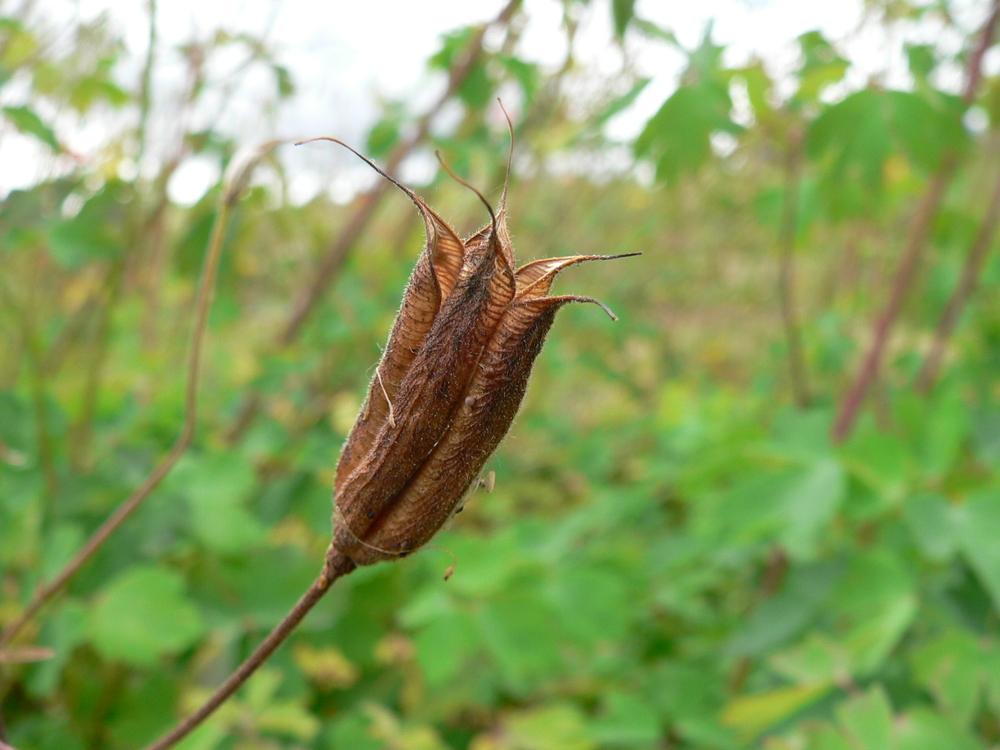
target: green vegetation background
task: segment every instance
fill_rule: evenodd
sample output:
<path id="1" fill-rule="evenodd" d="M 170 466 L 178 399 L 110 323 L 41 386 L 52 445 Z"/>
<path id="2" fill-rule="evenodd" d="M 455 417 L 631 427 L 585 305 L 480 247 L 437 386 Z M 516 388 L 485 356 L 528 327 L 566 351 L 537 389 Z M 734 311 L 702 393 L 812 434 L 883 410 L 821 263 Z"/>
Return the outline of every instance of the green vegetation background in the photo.
<path id="1" fill-rule="evenodd" d="M 1000 743 L 1000 257 L 988 256 L 932 391 L 913 385 L 936 324 L 984 220 L 1000 160 L 1000 78 L 982 80 L 975 111 L 934 86 L 938 69 L 966 68 L 977 36 L 943 15 L 950 3 L 869 2 L 867 25 L 889 35 L 939 22 L 966 40 L 957 59 L 931 46 L 907 47 L 913 85 L 903 90 L 843 84 L 852 63 L 817 33 L 801 37 L 798 72 L 778 89 L 761 63 L 730 70 L 707 34 L 670 97 L 633 144 L 611 143 L 602 126 L 645 86 L 625 69 L 604 80 L 573 66 L 544 71 L 515 56 L 520 7 L 496 23 L 506 41 L 482 51 L 447 100 L 463 114 L 456 129 L 432 138 L 455 168 L 495 199 L 508 145 L 492 100 L 501 91 L 514 102 L 519 136 L 509 218 L 519 258 L 642 251 L 643 257 L 567 271 L 557 289 L 600 297 L 621 317 L 614 325 L 595 307 L 568 309 L 557 319 L 513 431 L 493 461 L 496 490 L 475 492 L 452 528 L 435 541 L 458 557 L 454 576 L 441 580 L 452 557 L 435 549 L 344 578 L 259 674 L 184 746 L 187 750 L 298 748 L 321 750 L 583 750 L 643 748 L 809 750 L 975 750 Z M 389 193 L 299 334 L 288 347 L 274 343 L 323 256 L 362 203 L 289 205 L 278 182 L 247 191 L 228 234 L 203 365 L 200 421 L 195 443 L 171 475 L 0 660 L 0 731 L 18 750 L 123 750 L 142 747 L 203 699 L 283 616 L 316 574 L 329 540 L 333 470 L 422 240 L 417 214 L 402 195 Z M 0 208 L 0 623 L 8 622 L 168 451 L 180 429 L 192 300 L 220 188 L 188 210 L 166 200 L 169 161 L 153 179 L 125 177 L 121 165 L 143 151 L 150 92 L 114 78 L 122 51 L 113 22 L 73 26 L 73 46 L 50 47 L 53 20 L 13 14 L 0 18 L 0 86 L 31 85 L 22 103 L 5 107 L 2 138 L 18 129 L 64 155 L 58 122 L 133 113 L 142 125 L 58 177 L 7 195 Z M 889 294 L 921 196 L 951 160 L 959 166 L 934 217 L 921 269 L 891 337 L 887 356 L 849 440 L 831 441 L 830 429 Z M 234 45 L 276 81 L 272 107 L 294 91 L 288 75 L 256 40 L 216 35 L 179 50 L 195 80 L 182 106 L 198 107 L 216 87 L 203 61 Z M 565 2 L 568 34 L 579 12 L 614 13 L 619 39 L 677 46 L 670 34 L 634 16 L 631 2 Z M 441 175 L 420 193 L 463 232 L 486 219 L 476 198 Z M 405 103 L 389 102 L 366 151 L 383 162 L 421 120 Z M 181 134 L 174 153 L 229 159 L 238 145 L 211 131 Z M 454 72 L 478 36 L 468 28 L 446 38 L 431 70 Z M 657 174 L 651 186 L 601 166 L 626 155 Z M 14 664 L 25 646 L 51 648 L 50 659 Z M 804 373 L 789 375 L 795 340 L 798 327 Z M 793 318 L 783 317 L 779 299 L 790 292 Z M 249 420 L 239 417 L 251 397 L 258 407 Z"/>

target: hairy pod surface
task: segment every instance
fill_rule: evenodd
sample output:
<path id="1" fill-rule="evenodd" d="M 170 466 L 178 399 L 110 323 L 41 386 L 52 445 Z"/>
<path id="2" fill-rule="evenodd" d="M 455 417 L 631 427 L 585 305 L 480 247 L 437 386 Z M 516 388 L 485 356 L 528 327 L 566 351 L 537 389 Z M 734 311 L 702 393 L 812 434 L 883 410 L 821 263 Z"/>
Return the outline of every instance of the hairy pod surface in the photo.
<path id="1" fill-rule="evenodd" d="M 571 264 L 626 256 L 575 256 L 535 261 L 515 270 L 513 252 L 507 228 L 506 187 L 499 208 L 489 224 L 464 242 L 423 200 L 364 159 L 411 198 L 424 218 L 428 240 L 413 272 L 362 410 L 345 444 L 337 469 L 334 497 L 334 536 L 332 550 L 360 565 L 398 558 L 424 546 L 458 509 L 465 494 L 509 429 L 524 396 L 531 369 L 558 310 L 569 302 L 594 302 L 614 317 L 604 305 L 584 296 L 547 296 L 556 273 Z"/>

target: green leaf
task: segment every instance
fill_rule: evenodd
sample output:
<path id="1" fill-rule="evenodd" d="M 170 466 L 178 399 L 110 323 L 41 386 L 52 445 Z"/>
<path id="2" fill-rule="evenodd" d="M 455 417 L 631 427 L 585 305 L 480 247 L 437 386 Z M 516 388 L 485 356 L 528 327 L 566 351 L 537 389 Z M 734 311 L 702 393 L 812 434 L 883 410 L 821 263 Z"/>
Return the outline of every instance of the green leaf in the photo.
<path id="1" fill-rule="evenodd" d="M 917 708 L 906 715 L 898 724 L 897 735 L 898 739 L 894 750 L 974 750 L 983 750 L 984 745 L 962 729 L 952 724 L 943 716 L 925 708 Z"/>
<path id="2" fill-rule="evenodd" d="M 518 580 L 525 585 L 509 589 L 489 602 L 479 618 L 480 635 L 509 689 L 516 694 L 527 694 L 540 682 L 559 672 L 561 668 L 560 654 L 564 636 L 555 625 L 560 620 L 552 608 L 523 578 Z"/>
<path id="3" fill-rule="evenodd" d="M 809 739 L 805 749 L 810 750 L 857 750 L 852 745 L 847 742 L 837 730 L 828 725 L 820 725 L 809 731 Z"/>
<path id="4" fill-rule="evenodd" d="M 293 95 L 296 89 L 290 71 L 286 67 L 279 65 L 273 65 L 272 69 L 275 75 L 278 92 L 280 98 L 287 98 Z"/>
<path id="5" fill-rule="evenodd" d="M 132 198 L 132 187 L 118 180 L 109 180 L 97 193 L 87 200 L 77 215 L 70 219 L 58 222 L 51 232 L 50 249 L 56 260 L 65 268 L 75 270 L 92 261 L 117 258 L 124 252 L 126 232 L 128 223 L 128 204 Z"/>
<path id="6" fill-rule="evenodd" d="M 530 103 L 536 94 L 540 80 L 540 73 L 537 65 L 525 61 L 517 57 L 500 54 L 497 58 L 507 71 L 519 84 L 525 96 L 525 100 Z"/>
<path id="7" fill-rule="evenodd" d="M 75 648 L 85 640 L 87 612 L 83 605 L 74 600 L 66 602 L 54 613 L 47 616 L 43 625 L 39 640 L 39 645 L 51 648 L 55 656 L 33 665 L 27 681 L 29 692 L 36 697 L 48 697 L 58 688 L 63 670 L 72 657 Z"/>
<path id="8" fill-rule="evenodd" d="M 958 726 L 968 726 L 975 712 L 979 708 L 988 669 L 991 664 L 990 651 L 996 654 L 996 646 L 989 650 L 969 632 L 955 629 L 924 644 L 912 652 L 912 662 L 916 681 L 934 695 L 936 701 L 948 715 L 954 718 Z"/>
<path id="9" fill-rule="evenodd" d="M 907 58 L 909 70 L 916 80 L 926 85 L 929 76 L 937 66 L 938 62 L 935 48 L 931 45 L 924 45 L 906 44 L 904 46 Z"/>
<path id="10" fill-rule="evenodd" d="M 883 688 L 879 684 L 875 684 L 865 694 L 852 698 L 837 708 L 836 712 L 839 723 L 858 750 L 890 750 L 893 746 L 893 719 L 891 706 Z"/>
<path id="11" fill-rule="evenodd" d="M 830 522 L 839 509 L 846 495 L 846 479 L 839 462 L 832 458 L 818 461 L 803 471 L 788 489 L 783 506 L 786 524 L 779 537 L 791 556 L 802 559 L 813 557 Z"/>
<path id="12" fill-rule="evenodd" d="M 821 183 L 834 216 L 863 212 L 865 202 L 878 198 L 882 189 L 884 164 L 892 152 L 892 140 L 879 93 L 870 89 L 864 89 L 825 109 L 808 127 L 805 145 L 807 155 L 813 160 L 823 162 L 825 167 Z"/>
<path id="13" fill-rule="evenodd" d="M 997 542 L 1000 537 L 1000 492 L 994 491 L 982 494 L 969 501 L 964 507 L 956 509 L 957 531 L 963 554 L 991 597 L 996 610 L 1000 612 L 1000 546 Z"/>
<path id="14" fill-rule="evenodd" d="M 96 649 L 106 658 L 141 667 L 152 667 L 162 657 L 176 654 L 190 646 L 202 636 L 205 629 L 197 610 L 184 595 L 185 583 L 180 575 L 164 568 L 151 566 L 137 566 L 119 576 L 102 590 L 90 612 L 88 624 L 88 634 Z"/>
<path id="15" fill-rule="evenodd" d="M 626 637 L 630 621 L 630 598 L 621 573 L 595 564 L 575 566 L 560 572 L 554 583 L 554 599 L 561 611 L 563 628 L 582 645 L 592 646 L 602 642 L 616 642 Z"/>
<path id="16" fill-rule="evenodd" d="M 114 746 L 118 748 L 135 747 L 142 747 L 152 742 L 171 728 L 175 721 L 171 711 L 165 711 L 164 707 L 176 705 L 178 686 L 172 675 L 162 672 L 157 672 L 137 684 L 131 682 L 128 690 L 124 692 L 107 727 Z"/>
<path id="17" fill-rule="evenodd" d="M 905 443 L 896 436 L 883 433 L 869 427 L 864 427 L 857 430 L 852 438 L 841 449 L 844 463 L 851 473 L 874 490 L 878 492 L 886 505 L 896 505 L 906 494 L 907 482 L 915 465 L 914 458 Z"/>
<path id="18" fill-rule="evenodd" d="M 961 120 L 965 110 L 960 100 L 955 97 L 936 96 L 935 101 L 918 93 L 891 91 L 885 93 L 888 122 L 902 152 L 906 154 L 915 165 L 928 174 L 939 168 L 945 154 L 949 152 L 961 152 L 967 146 L 968 134 Z"/>
<path id="19" fill-rule="evenodd" d="M 596 746 L 588 733 L 585 718 L 575 706 L 567 703 L 559 703 L 525 711 L 513 715 L 506 721 L 506 733 L 510 738 L 511 746 L 523 750 L 590 750 Z"/>
<path id="20" fill-rule="evenodd" d="M 63 523 L 51 530 L 46 536 L 43 552 L 42 573 L 43 580 L 51 580 L 79 551 L 86 540 L 83 531 L 77 524 Z"/>
<path id="21" fill-rule="evenodd" d="M 972 425 L 968 406 L 959 387 L 947 387 L 937 392 L 928 410 L 925 402 L 922 424 L 921 449 L 921 469 L 925 475 L 938 480 L 945 476 L 955 465 L 959 459 L 963 447 L 970 438 Z"/>
<path id="22" fill-rule="evenodd" d="M 61 151 L 61 147 L 53 130 L 28 106 L 14 107 L 3 107 L 4 116 L 20 131 L 36 137 L 56 152 Z"/>
<path id="23" fill-rule="evenodd" d="M 780 674 L 798 682 L 812 684 L 833 684 L 845 674 L 851 674 L 851 658 L 845 647 L 820 634 L 813 632 L 806 637 L 803 642 L 772 657 L 770 661 L 771 666 Z"/>
<path id="24" fill-rule="evenodd" d="M 842 566 L 834 563 L 824 562 L 792 567 L 781 589 L 776 595 L 758 605 L 743 625 L 733 634 L 727 649 L 730 653 L 751 656 L 760 656 L 768 653 L 803 632 L 820 614 L 842 572 Z"/>
<path id="25" fill-rule="evenodd" d="M 675 182 L 682 174 L 695 174 L 711 157 L 711 135 L 720 132 L 735 134 L 741 132 L 741 127 L 731 120 L 730 111 L 732 106 L 727 86 L 716 81 L 711 80 L 678 88 L 647 123 L 634 145 L 635 154 L 641 158 L 649 158 L 655 163 L 657 179 L 668 184 Z"/>
<path id="26" fill-rule="evenodd" d="M 838 103 L 828 107 L 812 122 L 807 131 L 806 150 L 809 157 L 822 165 L 824 193 L 835 217 L 868 213 L 881 197 L 887 161 L 895 153 L 905 155 L 915 167 L 928 173 L 937 169 L 946 153 L 963 151 L 969 141 L 962 122 L 963 108 L 957 98 L 935 93 L 931 95 L 901 91 L 883 91 L 867 88 L 850 95 Z M 856 182 L 855 190 L 847 189 Z"/>
<path id="27" fill-rule="evenodd" d="M 936 494 L 921 494 L 911 498 L 906 501 L 904 518 L 911 535 L 919 548 L 929 560 L 940 562 L 946 561 L 957 551 L 960 539 L 956 525 L 957 521 L 956 513 L 944 497 Z"/>
<path id="28" fill-rule="evenodd" d="M 356 709 L 344 713 L 338 714 L 336 719 L 327 724 L 327 730 L 323 733 L 326 741 L 323 747 L 327 750 L 339 750 L 343 748 L 350 748 L 354 750 L 379 750 L 386 745 L 380 740 L 376 739 L 371 730 L 372 722 L 371 717 Z"/>
<path id="29" fill-rule="evenodd" d="M 774 128 L 781 124 L 781 115 L 776 108 L 776 97 L 774 91 L 774 83 L 763 62 L 759 60 L 755 60 L 749 65 L 734 72 L 744 83 L 756 122 Z"/>
<path id="30" fill-rule="evenodd" d="M 917 612 L 917 603 L 911 575 L 899 559 L 881 547 L 871 552 L 855 556 L 831 603 L 831 614 L 840 620 L 842 636 L 841 642 L 852 657 L 851 673 L 856 676 L 863 676 L 875 672 L 906 632 Z"/>
<path id="31" fill-rule="evenodd" d="M 640 698 L 626 693 L 613 692 L 606 695 L 599 715 L 591 724 L 590 734 L 602 748 L 646 748 L 654 745 L 660 735 L 660 725 L 655 713 L 650 705 Z"/>
<path id="32" fill-rule="evenodd" d="M 458 97 L 465 105 L 474 110 L 480 110 L 492 102 L 494 86 L 489 74 L 488 68 L 484 60 L 478 57 L 460 84 L 458 90 Z"/>
<path id="33" fill-rule="evenodd" d="M 398 142 L 401 134 L 401 130 L 405 115 L 405 110 L 402 104 L 394 102 L 383 103 L 384 111 L 383 117 L 371 128 L 366 141 L 366 152 L 370 158 L 379 159 L 388 155 Z"/>
<path id="34" fill-rule="evenodd" d="M 649 77 L 637 80 L 628 92 L 611 100 L 602 112 L 598 113 L 588 124 L 590 128 L 600 128 L 612 118 L 632 105 L 651 80 Z"/>
<path id="35" fill-rule="evenodd" d="M 442 36 L 441 49 L 428 59 L 428 67 L 435 69 L 446 71 L 450 70 L 454 64 L 457 57 L 473 37 L 475 30 L 471 27 L 465 27 Z"/>
<path id="36" fill-rule="evenodd" d="M 40 45 L 36 35 L 19 21 L 9 17 L 0 18 L 0 33 L 2 33 L 3 44 L 0 48 L 0 69 L 15 70 L 26 64 L 36 55 Z"/>
<path id="37" fill-rule="evenodd" d="M 801 62 L 797 71 L 798 87 L 793 97 L 793 104 L 798 106 L 808 103 L 816 103 L 827 86 L 840 82 L 851 64 L 838 54 L 834 46 L 818 31 L 810 31 L 798 37 L 801 54 Z"/>
<path id="38" fill-rule="evenodd" d="M 95 103 L 102 101 L 106 102 L 113 107 L 124 107 L 131 99 L 131 95 L 108 78 L 106 71 L 101 70 L 95 74 L 86 76 L 76 82 L 70 95 L 70 104 L 81 113 L 85 113 L 93 107 Z"/>
<path id="39" fill-rule="evenodd" d="M 634 10 L 635 0 L 612 0 L 612 10 L 615 33 L 619 39 L 623 39 L 627 28 L 634 15 Z"/>
<path id="40" fill-rule="evenodd" d="M 800 684 L 735 698 L 727 704 L 721 716 L 722 723 L 734 729 L 748 742 L 757 737 L 769 728 L 789 718 L 817 700 L 832 689 L 831 684 Z"/>
<path id="41" fill-rule="evenodd" d="M 167 484 L 171 489 L 184 495 L 190 508 L 192 528 L 199 539 L 211 549 L 225 553 L 233 553 L 248 550 L 261 545 L 265 536 L 265 528 L 246 508 L 248 497 L 256 482 L 253 468 L 236 452 L 188 455 L 178 466 Z"/>
<path id="42" fill-rule="evenodd" d="M 455 677 L 479 646 L 476 636 L 475 622 L 465 613 L 457 612 L 441 616 L 419 631 L 414 640 L 417 651 L 417 661 L 421 668 L 428 685 L 432 688 L 443 686 Z"/>

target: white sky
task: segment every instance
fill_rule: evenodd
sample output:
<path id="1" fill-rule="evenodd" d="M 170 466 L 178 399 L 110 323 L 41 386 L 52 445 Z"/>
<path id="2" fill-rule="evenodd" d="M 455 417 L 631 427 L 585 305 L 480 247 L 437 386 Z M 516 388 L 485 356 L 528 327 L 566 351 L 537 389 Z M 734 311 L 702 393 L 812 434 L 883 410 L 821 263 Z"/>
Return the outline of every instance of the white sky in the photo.
<path id="1" fill-rule="evenodd" d="M 507 0 L 379 0 L 319 3 L 308 0 L 159 0 L 157 15 L 160 52 L 155 84 L 160 126 L 153 139 L 165 141 L 177 123 L 170 120 L 170 98 L 183 82 L 184 65 L 171 49 L 197 35 L 203 38 L 216 29 L 262 34 L 265 30 L 280 62 L 290 69 L 298 93 L 276 113 L 262 113 L 254 97 L 237 97 L 221 116 L 220 126 L 248 147 L 269 139 L 334 135 L 359 145 L 377 114 L 378 97 L 410 100 L 418 111 L 438 94 L 444 81 L 427 73 L 425 62 L 439 47 L 442 32 L 493 18 Z M 727 47 L 727 60 L 736 63 L 754 54 L 762 56 L 778 74 L 796 62 L 796 36 L 818 28 L 830 39 L 844 43 L 855 66 L 851 80 L 858 87 L 872 74 L 888 71 L 888 84 L 905 84 L 905 69 L 899 52 L 902 41 L 938 40 L 939 30 L 929 23 L 902 31 L 897 39 L 888 39 L 875 28 L 858 34 L 862 0 L 701 0 L 697 2 L 637 0 L 636 13 L 674 31 L 687 48 L 696 45 L 710 19 L 714 19 L 714 40 Z M 124 36 L 130 54 L 120 73 L 125 81 L 136 81 L 147 44 L 146 0 L 37 0 L 38 12 L 60 20 L 77 13 L 89 19 L 105 11 Z M 331 149 L 283 147 L 282 157 L 292 179 L 292 197 L 301 201 L 323 188 L 344 199 L 371 177 L 357 171 Z M 611 135 L 625 139 L 634 134 L 675 86 L 682 56 L 663 45 L 645 43 L 637 52 L 640 69 L 654 79 L 632 111 L 612 122 Z M 521 55 L 543 64 L 557 65 L 564 51 L 559 0 L 524 0 L 529 21 L 521 40 Z M 0 130 L 0 196 L 12 188 L 29 185 L 45 173 L 46 151 L 7 130 Z M 610 0 L 593 0 L 577 44 L 583 64 L 608 73 L 615 71 L 621 58 L 611 39 Z M 191 160 L 180 169 L 169 187 L 172 197 L 184 203 L 196 200 L 217 177 L 217 166 L 209 160 Z M 108 122 L 86 128 L 59 128 L 59 133 L 82 158 L 107 145 Z M 967 0 L 960 15 L 970 29 L 979 25 L 986 9 L 986 0 Z M 249 89 L 265 90 L 272 85 L 266 75 L 245 82 Z M 20 103 L 6 98 L 0 104 Z M 420 179 L 404 172 L 404 179 Z"/>

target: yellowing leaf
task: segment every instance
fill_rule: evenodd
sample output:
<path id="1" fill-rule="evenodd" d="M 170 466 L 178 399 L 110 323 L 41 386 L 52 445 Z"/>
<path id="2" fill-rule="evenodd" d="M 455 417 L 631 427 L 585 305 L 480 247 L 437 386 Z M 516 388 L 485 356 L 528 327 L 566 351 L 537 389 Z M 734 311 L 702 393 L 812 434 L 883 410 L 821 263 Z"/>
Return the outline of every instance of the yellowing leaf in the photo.
<path id="1" fill-rule="evenodd" d="M 770 727 L 788 718 L 827 693 L 833 686 L 829 683 L 796 685 L 736 698 L 725 707 L 720 717 L 721 723 L 736 730 L 748 742 L 758 736 Z"/>

